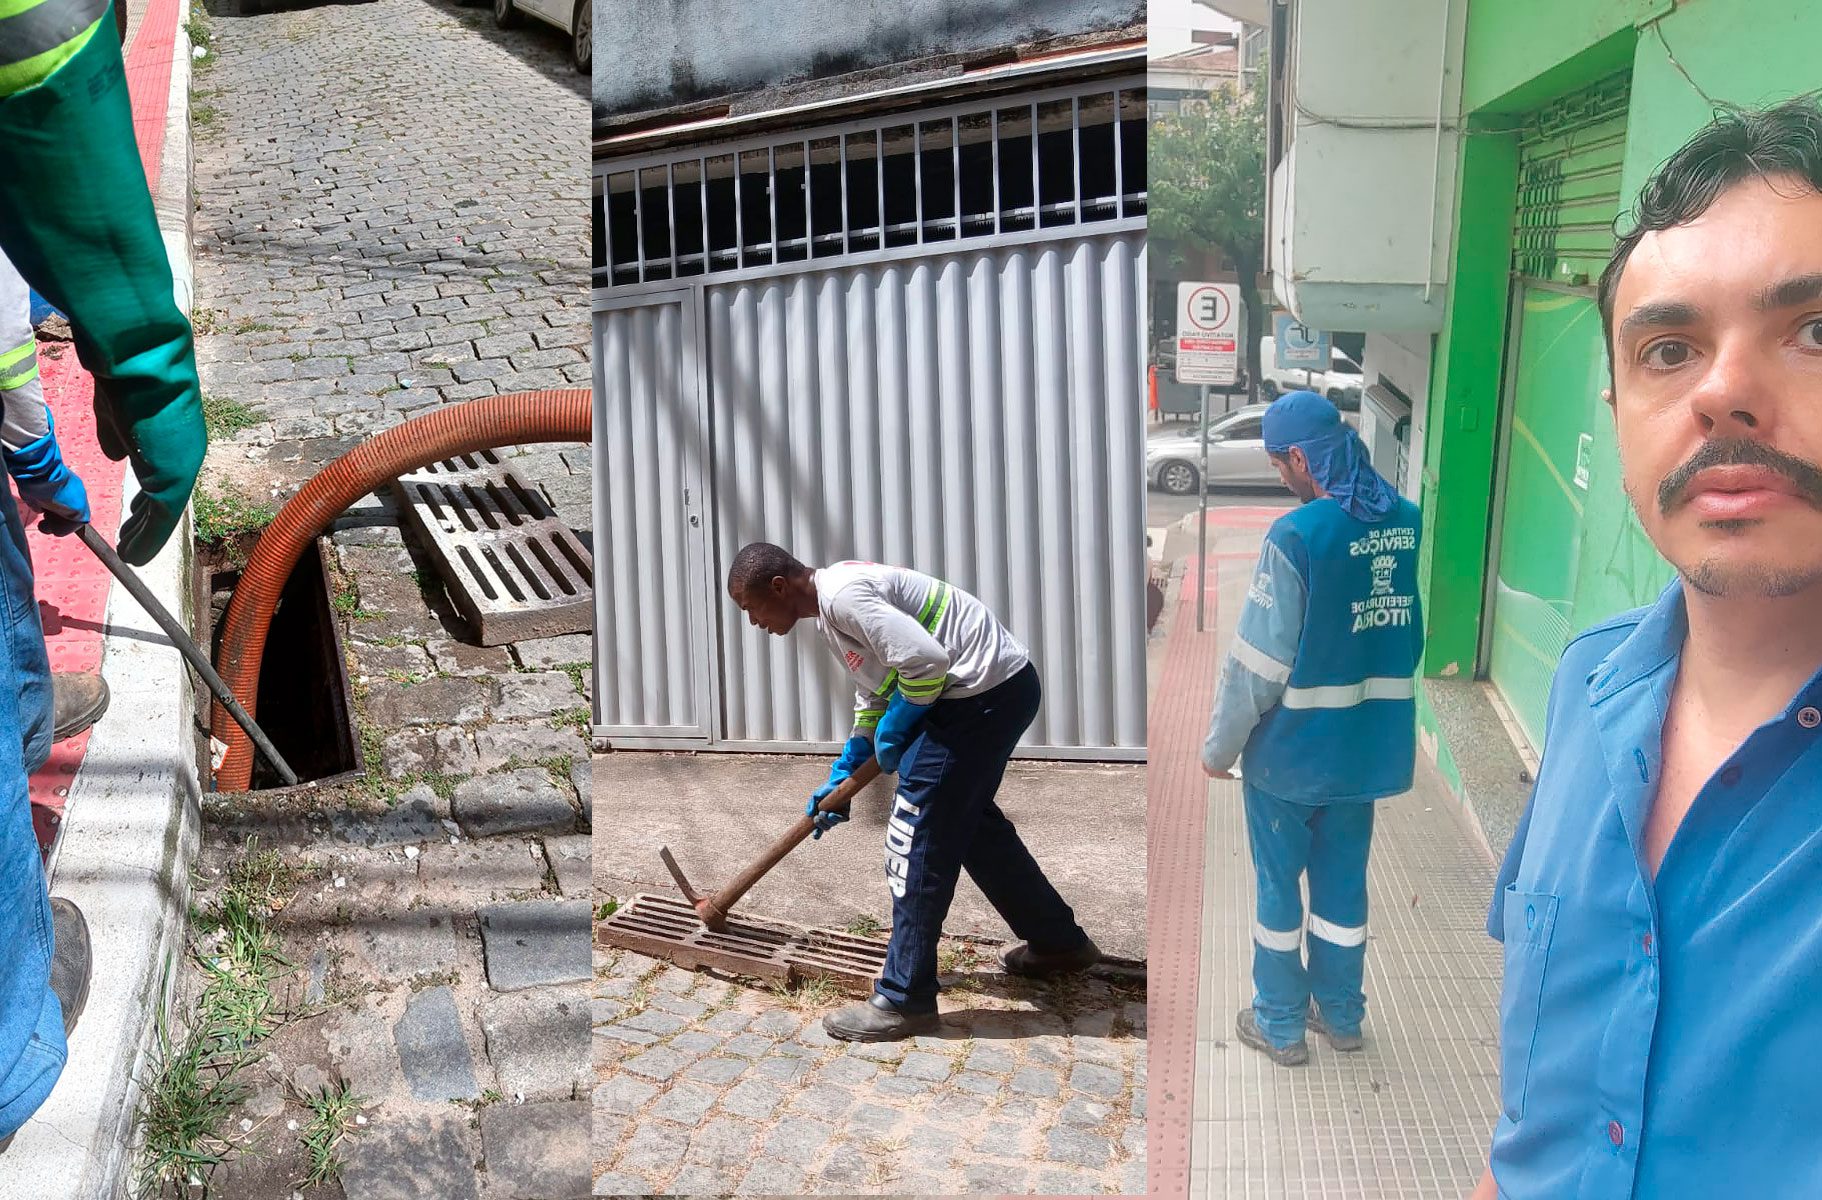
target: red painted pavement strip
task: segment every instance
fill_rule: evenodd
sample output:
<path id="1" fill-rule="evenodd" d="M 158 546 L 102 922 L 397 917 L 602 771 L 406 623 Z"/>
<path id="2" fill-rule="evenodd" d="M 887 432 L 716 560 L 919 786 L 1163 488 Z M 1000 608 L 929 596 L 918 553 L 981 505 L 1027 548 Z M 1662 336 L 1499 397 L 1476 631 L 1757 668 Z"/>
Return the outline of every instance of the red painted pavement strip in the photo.
<path id="1" fill-rule="evenodd" d="M 1197 1041 L 1197 1005 L 1202 936 L 1203 845 L 1208 801 L 1207 779 L 1200 766 L 1199 751 L 1214 700 L 1218 660 L 1216 622 L 1210 619 L 1206 633 L 1195 632 L 1195 581 L 1203 583 L 1208 615 L 1215 613 L 1217 563 L 1200 571 L 1191 559 L 1162 658 L 1163 670 L 1149 714 L 1147 759 L 1149 976 L 1148 1011 L 1148 1196 L 1187 1196 L 1189 1188 Z"/>
<path id="2" fill-rule="evenodd" d="M 107 601 L 113 581 L 104 566 L 73 537 L 50 537 L 28 526 L 27 537 L 52 671 L 93 672 L 101 663 Z M 124 467 L 102 455 L 95 434 L 92 378 L 80 365 L 71 344 L 40 349 L 40 368 L 45 398 L 55 417 L 60 448 L 69 467 L 83 479 L 90 500 L 93 526 L 111 542 L 118 533 Z M 155 191 L 160 169 L 177 26 L 178 0 L 151 0 L 125 63 L 133 108 L 135 133 L 150 185 Z M 86 733 L 53 746 L 48 762 L 29 779 L 34 831 L 47 853 L 60 827 L 69 788 L 86 752 L 90 734 Z M 97 31 L 97 36 L 111 35 L 112 25 Z M 35 526 L 36 516 L 25 510 L 22 515 Z"/>
<path id="3" fill-rule="evenodd" d="M 155 196 L 159 180 L 177 28 L 178 0 L 150 0 L 126 57 L 125 70 L 132 103 L 135 134 L 150 189 Z"/>

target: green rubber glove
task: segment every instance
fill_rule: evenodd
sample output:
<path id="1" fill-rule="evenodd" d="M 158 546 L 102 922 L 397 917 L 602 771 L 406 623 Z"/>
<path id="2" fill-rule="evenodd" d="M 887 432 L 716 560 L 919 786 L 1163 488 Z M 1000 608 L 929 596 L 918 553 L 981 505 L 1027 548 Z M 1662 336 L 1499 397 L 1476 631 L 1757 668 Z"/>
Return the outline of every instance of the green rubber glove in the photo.
<path id="1" fill-rule="evenodd" d="M 119 43 L 106 35 L 93 37 L 42 83 L 0 99 L 0 145 L 6 146 L 6 168 L 0 171 L 0 247 L 34 289 L 69 318 L 81 364 L 94 375 L 98 442 L 110 459 L 129 459 L 141 488 L 120 528 L 119 553 L 126 562 L 144 566 L 170 538 L 187 506 L 207 446 L 190 324 L 174 301 L 173 280 L 137 148 Z"/>

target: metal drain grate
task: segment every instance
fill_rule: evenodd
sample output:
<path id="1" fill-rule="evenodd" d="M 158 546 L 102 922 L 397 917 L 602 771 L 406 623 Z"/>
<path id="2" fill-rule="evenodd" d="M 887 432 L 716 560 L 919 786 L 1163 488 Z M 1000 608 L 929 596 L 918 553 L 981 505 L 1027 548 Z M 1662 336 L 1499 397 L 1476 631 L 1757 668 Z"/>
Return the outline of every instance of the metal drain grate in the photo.
<path id="1" fill-rule="evenodd" d="M 468 620 L 480 645 L 491 645 L 585 631 L 592 627 L 593 562 L 590 551 L 544 499 L 489 450 L 445 460 L 399 478 L 398 485 L 408 518 L 425 539 L 454 604 Z"/>
<path id="2" fill-rule="evenodd" d="M 821 976 L 855 995 L 869 995 L 885 961 L 887 942 L 823 928 L 811 928 L 741 915 L 731 915 L 727 932 L 715 933 L 702 924 L 691 907 L 679 897 L 639 894 L 596 928 L 599 943 L 665 959 L 692 970 L 712 966 L 735 974 L 784 983 Z"/>

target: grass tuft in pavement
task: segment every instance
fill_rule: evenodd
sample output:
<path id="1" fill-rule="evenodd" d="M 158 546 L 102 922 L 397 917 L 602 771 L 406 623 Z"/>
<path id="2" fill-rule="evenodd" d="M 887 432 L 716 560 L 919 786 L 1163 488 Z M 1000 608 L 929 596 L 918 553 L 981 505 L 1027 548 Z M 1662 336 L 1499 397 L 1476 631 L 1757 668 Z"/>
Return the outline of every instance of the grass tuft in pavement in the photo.
<path id="1" fill-rule="evenodd" d="M 782 985 L 775 985 L 768 989 L 780 1002 L 791 1009 L 809 1011 L 824 1011 L 842 999 L 843 993 L 831 980 L 823 976 L 815 976 Z"/>
<path id="2" fill-rule="evenodd" d="M 350 1083 L 344 1081 L 299 1098 L 312 1115 L 300 1135 L 300 1143 L 305 1151 L 307 1171 L 299 1186 L 307 1188 L 326 1183 L 338 1176 L 341 1164 L 336 1148 L 354 1123 L 363 1102 L 361 1097 L 354 1095 Z"/>
<path id="3" fill-rule="evenodd" d="M 202 399 L 202 406 L 207 436 L 211 443 L 230 436 L 238 430 L 251 427 L 259 423 L 261 419 L 256 410 L 234 399 L 204 392 Z"/>
<path id="4" fill-rule="evenodd" d="M 203 546 L 225 548 L 232 562 L 238 555 L 237 541 L 241 535 L 261 531 L 276 517 L 277 509 L 271 503 L 258 500 L 234 484 L 224 484 L 213 490 L 200 487 L 194 493 L 195 538 Z M 234 562 L 238 567 L 245 562 Z"/>
<path id="5" fill-rule="evenodd" d="M 845 927 L 845 931 L 851 935 L 862 937 L 874 937 L 881 933 L 884 928 L 883 924 L 876 918 L 870 915 L 862 915 L 849 922 Z"/>
<path id="6" fill-rule="evenodd" d="M 191 956 L 203 980 L 185 1030 L 173 1030 L 161 1014 L 157 1026 L 157 1040 L 137 1116 L 142 1145 L 138 1165 L 138 1193 L 145 1196 L 168 1193 L 209 1197 L 208 1176 L 234 1146 L 222 1127 L 247 1092 L 238 1075 L 258 1058 L 258 1045 L 283 1022 L 272 986 L 295 970 L 280 952 L 268 918 L 288 903 L 298 881 L 313 871 L 287 862 L 275 851 L 261 851 L 250 841 L 246 853 L 230 866 L 218 897 L 208 909 L 196 914 L 196 933 L 204 940 L 191 946 Z"/>

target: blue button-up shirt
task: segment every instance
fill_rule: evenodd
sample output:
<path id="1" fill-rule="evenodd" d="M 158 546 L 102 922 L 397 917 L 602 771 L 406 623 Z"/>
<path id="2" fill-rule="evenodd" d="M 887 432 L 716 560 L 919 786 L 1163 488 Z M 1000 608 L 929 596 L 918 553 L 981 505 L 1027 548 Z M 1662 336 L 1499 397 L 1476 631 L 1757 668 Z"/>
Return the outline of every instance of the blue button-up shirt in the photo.
<path id="1" fill-rule="evenodd" d="M 1644 829 L 1661 767 L 1661 730 L 1686 628 L 1682 590 L 1674 582 L 1654 606 L 1599 625 L 1570 644 L 1556 673 L 1548 709 L 1546 749 L 1534 793 L 1500 871 L 1487 924 L 1504 946 L 1505 975 L 1500 1008 L 1501 1114 L 1492 1139 L 1491 1162 L 1501 1197 L 1517 1200 L 1822 1197 L 1822 728 L 1822 673 L 1810 680 L 1781 714 L 1753 732 L 1698 793 L 1652 880 L 1643 858 Z"/>

